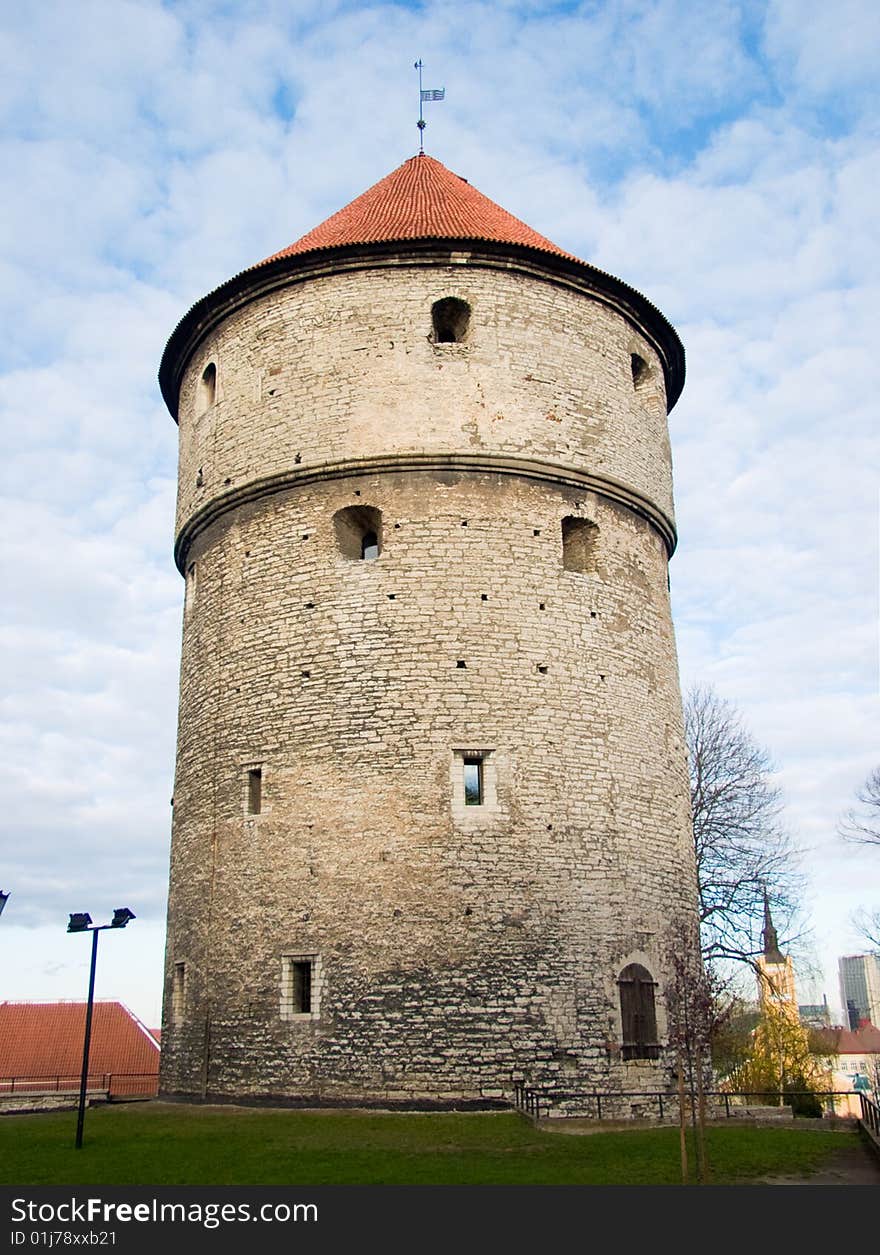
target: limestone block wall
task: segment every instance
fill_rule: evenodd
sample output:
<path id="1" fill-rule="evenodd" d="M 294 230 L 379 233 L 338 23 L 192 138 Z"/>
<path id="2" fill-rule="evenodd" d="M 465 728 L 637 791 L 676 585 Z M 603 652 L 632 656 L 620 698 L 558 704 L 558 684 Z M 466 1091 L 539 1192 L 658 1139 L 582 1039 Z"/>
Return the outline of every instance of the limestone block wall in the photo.
<path id="1" fill-rule="evenodd" d="M 208 503 L 262 478 L 330 463 L 403 454 L 458 454 L 537 459 L 617 480 L 649 499 L 671 521 L 672 489 L 663 372 L 654 349 L 641 332 L 617 312 L 566 284 L 487 266 L 470 257 L 467 264 L 389 266 L 327 274 L 256 299 L 232 313 L 202 341 L 185 374 L 180 393 L 180 461 L 178 530 Z M 466 339 L 460 344 L 433 343 L 431 305 L 451 295 L 472 308 Z M 200 379 L 208 366 L 217 370 L 214 402 L 206 406 Z M 644 375 L 634 384 L 632 355 L 645 362 Z"/>
<path id="2" fill-rule="evenodd" d="M 225 514 L 197 537 L 189 551 L 172 863 L 162 1085 L 164 1093 L 278 1095 L 303 1099 L 416 1101 L 510 1097 L 513 1082 L 623 1090 L 662 1087 L 663 1063 L 621 1063 L 617 975 L 628 962 L 643 962 L 658 981 L 659 1031 L 663 1033 L 664 932 L 668 921 L 694 914 L 694 878 L 679 692 L 662 539 L 645 519 L 603 497 L 510 474 L 390 471 L 296 487 Z M 332 516 L 351 505 L 382 511 L 382 549 L 376 561 L 356 561 L 341 554 Z M 279 1009 L 284 955 L 319 957 L 318 1014 L 285 1020 Z M 561 524 L 569 516 L 596 524 L 590 571 L 563 567 Z M 460 760 L 465 751 L 485 753 L 486 804 L 463 806 Z M 174 1023 L 172 989 L 176 964 L 186 968 L 186 1004 Z M 260 814 L 248 814 L 248 771 L 263 772 Z"/>
<path id="3" fill-rule="evenodd" d="M 360 1102 L 484 1101 L 510 1097 L 516 1080 L 553 1089 L 654 1090 L 668 1082 L 663 1061 L 622 1061 L 618 974 L 633 962 L 655 978 L 659 1039 L 665 1035 L 665 951 L 668 926 L 695 916 L 696 896 L 681 707 L 666 573 L 674 533 L 663 371 L 648 333 L 572 283 L 468 254 L 432 265 L 406 257 L 315 274 L 235 307 L 196 344 L 181 380 L 178 560 L 186 579 L 161 1081 L 165 1094 Z M 435 343 L 431 305 L 451 296 L 470 306 L 468 333 L 460 343 Z M 372 520 L 379 556 L 363 561 L 339 510 Z M 483 803 L 465 804 L 465 759 L 482 762 Z M 304 1014 L 290 989 L 297 963 L 311 971 L 311 1006 Z"/>

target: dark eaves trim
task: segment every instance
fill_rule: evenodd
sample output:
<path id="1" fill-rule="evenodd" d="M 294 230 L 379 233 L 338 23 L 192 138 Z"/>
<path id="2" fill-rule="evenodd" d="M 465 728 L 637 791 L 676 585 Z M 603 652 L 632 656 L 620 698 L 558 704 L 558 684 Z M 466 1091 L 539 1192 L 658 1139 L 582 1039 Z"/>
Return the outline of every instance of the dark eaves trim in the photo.
<path id="1" fill-rule="evenodd" d="M 685 350 L 673 326 L 646 297 L 622 281 L 589 264 L 527 246 L 472 239 L 425 239 L 382 242 L 321 249 L 306 253 L 283 256 L 241 272 L 195 303 L 176 327 L 165 348 L 159 370 L 159 384 L 168 409 L 177 421 L 180 384 L 188 363 L 203 339 L 233 312 L 251 302 L 294 283 L 355 270 L 406 266 L 465 265 L 511 270 L 542 280 L 562 284 L 615 309 L 653 345 L 664 367 L 668 411 L 681 395 L 685 376 Z"/>

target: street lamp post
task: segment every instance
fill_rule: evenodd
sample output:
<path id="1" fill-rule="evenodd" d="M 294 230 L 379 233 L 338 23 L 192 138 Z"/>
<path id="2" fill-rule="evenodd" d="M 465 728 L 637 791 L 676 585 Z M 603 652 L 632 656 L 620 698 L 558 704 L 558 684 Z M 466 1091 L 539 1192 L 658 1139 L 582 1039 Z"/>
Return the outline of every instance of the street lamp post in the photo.
<path id="1" fill-rule="evenodd" d="M 124 928 L 130 920 L 137 917 L 127 908 L 119 908 L 114 911 L 112 922 L 104 925 L 93 925 L 91 917 L 87 912 L 71 913 L 69 918 L 68 933 L 92 932 L 91 960 L 81 1076 L 79 1098 L 77 1127 L 75 1145 L 78 1150 L 82 1147 L 92 1020 L 98 937 L 99 932 L 108 929 Z"/>

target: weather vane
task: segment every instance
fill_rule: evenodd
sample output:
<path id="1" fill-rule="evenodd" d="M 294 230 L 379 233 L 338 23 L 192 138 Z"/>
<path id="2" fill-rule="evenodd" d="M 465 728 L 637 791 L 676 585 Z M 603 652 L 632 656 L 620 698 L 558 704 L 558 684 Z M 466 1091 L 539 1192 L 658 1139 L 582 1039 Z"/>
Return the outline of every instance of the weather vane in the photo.
<path id="1" fill-rule="evenodd" d="M 423 105 L 425 101 L 442 101 L 445 97 L 445 88 L 437 89 L 423 89 L 422 82 L 422 74 L 423 64 L 420 58 L 413 64 L 419 75 L 420 108 L 419 119 L 417 124 L 420 134 L 420 155 L 424 155 L 424 131 L 426 124 L 423 114 Z"/>

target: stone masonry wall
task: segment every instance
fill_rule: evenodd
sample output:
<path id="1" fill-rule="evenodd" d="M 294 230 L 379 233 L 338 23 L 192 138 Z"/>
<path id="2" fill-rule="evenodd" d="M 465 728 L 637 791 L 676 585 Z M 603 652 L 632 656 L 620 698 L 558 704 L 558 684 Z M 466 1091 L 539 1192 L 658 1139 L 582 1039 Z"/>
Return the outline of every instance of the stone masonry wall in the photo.
<path id="1" fill-rule="evenodd" d="M 253 479 L 331 461 L 405 452 L 493 453 L 542 459 L 611 476 L 647 496 L 672 518 L 672 489 L 663 374 L 656 354 L 639 332 L 617 313 L 567 287 L 518 274 L 474 266 L 452 265 L 349 272 L 294 285 L 236 311 L 202 345 L 181 386 L 178 528 L 206 502 Z M 468 302 L 472 309 L 467 340 L 460 345 L 431 343 L 431 304 L 450 295 Z M 199 414 L 198 381 L 209 362 L 217 367 L 217 403 Z M 650 369 L 637 390 L 633 385 L 631 355 L 639 354 Z"/>
<path id="2" fill-rule="evenodd" d="M 664 1063 L 621 1063 L 617 975 L 628 962 L 643 963 L 658 982 L 658 1032 L 663 1036 L 664 933 L 669 922 L 695 914 L 695 887 L 680 699 L 662 538 L 646 519 L 601 495 L 507 471 L 399 471 L 393 455 L 409 447 L 510 452 L 582 467 L 593 460 L 671 509 L 669 458 L 658 366 L 632 329 L 589 300 L 512 274 L 355 274 L 292 289 L 231 318 L 191 366 L 181 409 L 181 526 L 205 500 L 193 486 L 198 465 L 206 493 L 294 465 L 374 454 L 388 457 L 383 472 L 295 485 L 224 513 L 196 536 L 188 552 L 162 1060 L 162 1091 L 205 1096 L 280 1096 L 307 1101 L 444 1101 L 510 1098 L 514 1082 L 610 1092 L 664 1087 Z M 374 562 L 342 555 L 332 516 L 352 505 L 382 511 L 381 553 Z M 473 342 L 433 347 L 427 338 L 431 301 L 447 294 L 472 301 Z M 315 959 L 317 1013 L 285 1019 L 280 1010 L 283 956 Z M 587 571 L 563 568 L 562 519 L 587 519 L 597 527 Z M 462 756 L 484 754 L 485 805 L 463 805 Z M 196 421 L 191 398 L 207 359 L 218 364 L 217 403 Z M 652 392 L 635 391 L 629 353 L 649 360 Z M 262 771 L 261 813 L 248 814 L 248 771 Z M 172 1015 L 172 981 L 178 963 L 187 970 L 183 1009 Z M 327 322 L 304 318 L 309 288 Z"/>

